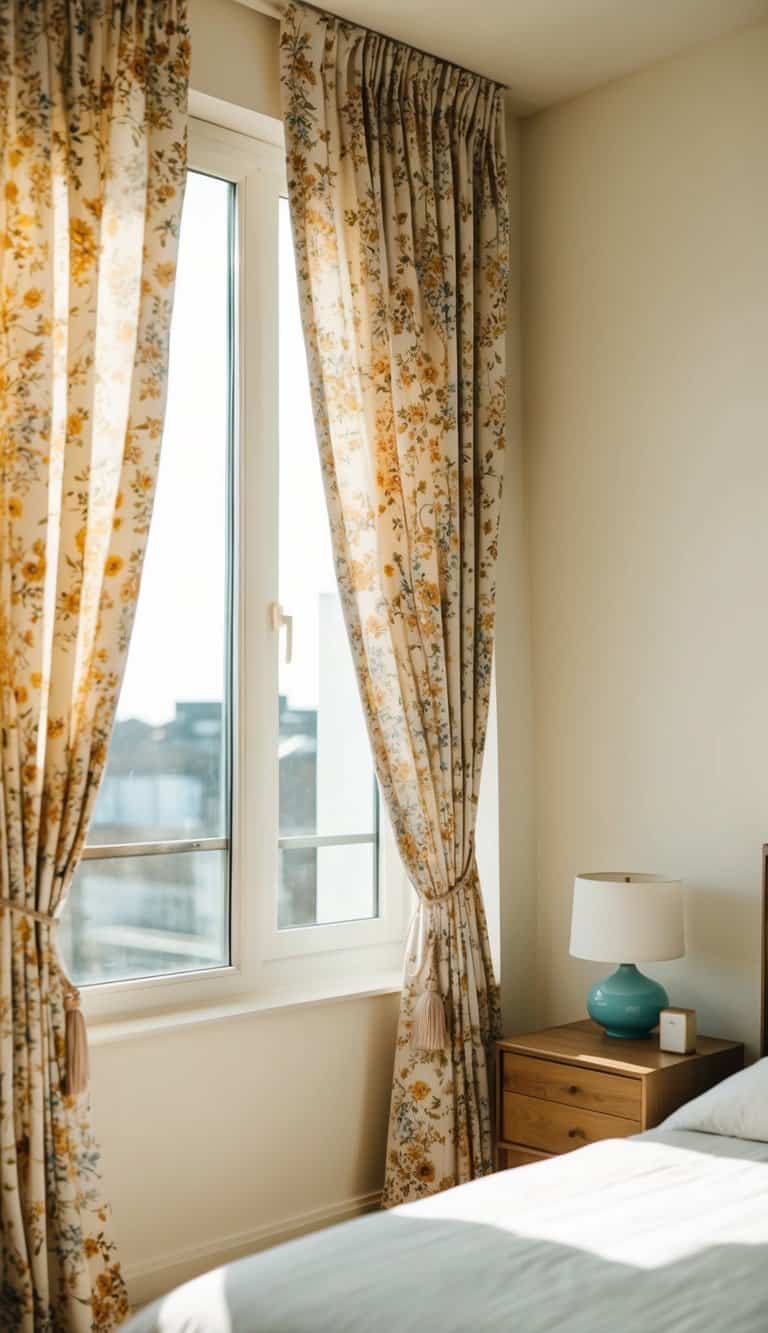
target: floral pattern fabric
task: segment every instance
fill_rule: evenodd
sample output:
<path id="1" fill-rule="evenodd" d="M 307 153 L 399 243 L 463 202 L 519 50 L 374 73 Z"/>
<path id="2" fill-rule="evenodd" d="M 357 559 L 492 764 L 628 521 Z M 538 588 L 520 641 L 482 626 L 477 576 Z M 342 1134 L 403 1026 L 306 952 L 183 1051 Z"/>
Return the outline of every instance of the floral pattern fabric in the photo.
<path id="1" fill-rule="evenodd" d="M 132 625 L 153 498 L 162 425 L 177 238 L 185 175 L 189 49 L 184 0 L 9 0 L 0 7 L 0 806 L 0 898 L 18 907 L 0 906 L 0 1328 L 48 1333 L 112 1329 L 127 1313 L 126 1293 L 100 1188 L 100 1158 L 90 1127 L 87 1099 L 70 1096 L 64 1079 L 67 981 L 57 959 L 54 928 L 43 917 L 60 914 L 80 855 L 104 765 Z"/>
<path id="2" fill-rule="evenodd" d="M 498 85 L 299 3 L 290 5 L 281 25 L 281 68 L 290 202 L 317 433 L 326 489 L 338 580 L 379 779 L 403 860 L 420 900 L 409 941 L 398 1034 L 384 1200 L 389 1205 L 416 1198 L 491 1170 L 491 1125 L 486 1046 L 498 1028 L 499 1004 L 472 844 L 491 685 L 497 547 L 505 421 L 505 356 L 509 231 L 502 89 Z M 412 1040 L 414 1009 L 433 968 L 450 1032 L 446 1050 L 420 1050 Z"/>

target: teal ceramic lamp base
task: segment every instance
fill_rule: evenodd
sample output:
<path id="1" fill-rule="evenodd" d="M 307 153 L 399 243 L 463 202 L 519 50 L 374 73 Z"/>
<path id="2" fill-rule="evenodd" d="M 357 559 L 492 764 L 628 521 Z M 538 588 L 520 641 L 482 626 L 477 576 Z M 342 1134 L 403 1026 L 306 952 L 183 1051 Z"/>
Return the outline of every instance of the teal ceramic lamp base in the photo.
<path id="1" fill-rule="evenodd" d="M 594 985 L 589 993 L 587 1006 L 590 1017 L 604 1028 L 607 1036 L 625 1039 L 645 1038 L 658 1023 L 660 1010 L 669 1006 L 666 990 L 657 982 L 641 973 L 634 964 L 621 964 L 614 973 Z"/>

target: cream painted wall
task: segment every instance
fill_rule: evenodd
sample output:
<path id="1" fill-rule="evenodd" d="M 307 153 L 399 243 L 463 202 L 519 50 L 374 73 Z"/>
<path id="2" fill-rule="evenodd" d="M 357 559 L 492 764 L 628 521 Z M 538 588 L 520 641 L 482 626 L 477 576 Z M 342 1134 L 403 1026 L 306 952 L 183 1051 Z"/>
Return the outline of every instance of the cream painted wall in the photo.
<path id="1" fill-rule="evenodd" d="M 575 871 L 624 866 L 682 876 L 688 888 L 689 949 L 685 961 L 650 968 L 668 985 L 674 1003 L 696 1005 L 703 1030 L 758 1041 L 760 847 L 768 836 L 768 144 L 768 26 L 761 24 L 526 121 L 523 134 L 523 334 L 525 353 L 525 428 L 531 539 L 538 929 L 539 1020 L 562 1022 L 582 1015 L 586 986 L 606 969 L 568 959 L 571 884 Z"/>
<path id="2" fill-rule="evenodd" d="M 192 50 L 191 87 L 196 91 L 269 116 L 280 118 L 279 62 L 278 57 L 279 25 L 276 21 L 231 0 L 188 0 Z"/>
<path id="3" fill-rule="evenodd" d="M 390 994 L 206 1022 L 100 1045 L 97 1035 L 91 1049 L 93 1124 L 103 1150 L 106 1192 L 112 1203 L 115 1232 L 133 1301 L 144 1301 L 212 1265 L 317 1222 L 365 1207 L 382 1184 L 398 996 Z"/>

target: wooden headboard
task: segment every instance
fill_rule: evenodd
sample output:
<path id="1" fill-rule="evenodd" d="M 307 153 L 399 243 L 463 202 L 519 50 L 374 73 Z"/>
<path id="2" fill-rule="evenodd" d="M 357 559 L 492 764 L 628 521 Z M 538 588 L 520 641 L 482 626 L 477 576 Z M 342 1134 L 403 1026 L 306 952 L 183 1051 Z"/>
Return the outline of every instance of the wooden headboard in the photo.
<path id="1" fill-rule="evenodd" d="M 764 842 L 763 847 L 763 922 L 761 922 L 760 936 L 763 941 L 763 970 L 760 983 L 760 1056 L 768 1056 L 768 842 Z"/>

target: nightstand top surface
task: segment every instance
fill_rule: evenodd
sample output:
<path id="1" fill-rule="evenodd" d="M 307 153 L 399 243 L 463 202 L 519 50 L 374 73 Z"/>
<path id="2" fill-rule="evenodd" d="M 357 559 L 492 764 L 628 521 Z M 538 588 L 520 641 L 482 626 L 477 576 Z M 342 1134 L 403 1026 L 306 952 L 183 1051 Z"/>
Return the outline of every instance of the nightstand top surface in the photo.
<path id="1" fill-rule="evenodd" d="M 636 1077 L 643 1077 L 654 1071 L 689 1062 L 725 1051 L 741 1049 L 742 1043 L 701 1036 L 697 1036 L 696 1051 L 688 1055 L 660 1051 L 658 1034 L 639 1040 L 624 1040 L 605 1036 L 601 1027 L 588 1019 L 539 1031 L 503 1039 L 498 1042 L 499 1047 L 505 1050 L 594 1068 Z"/>

